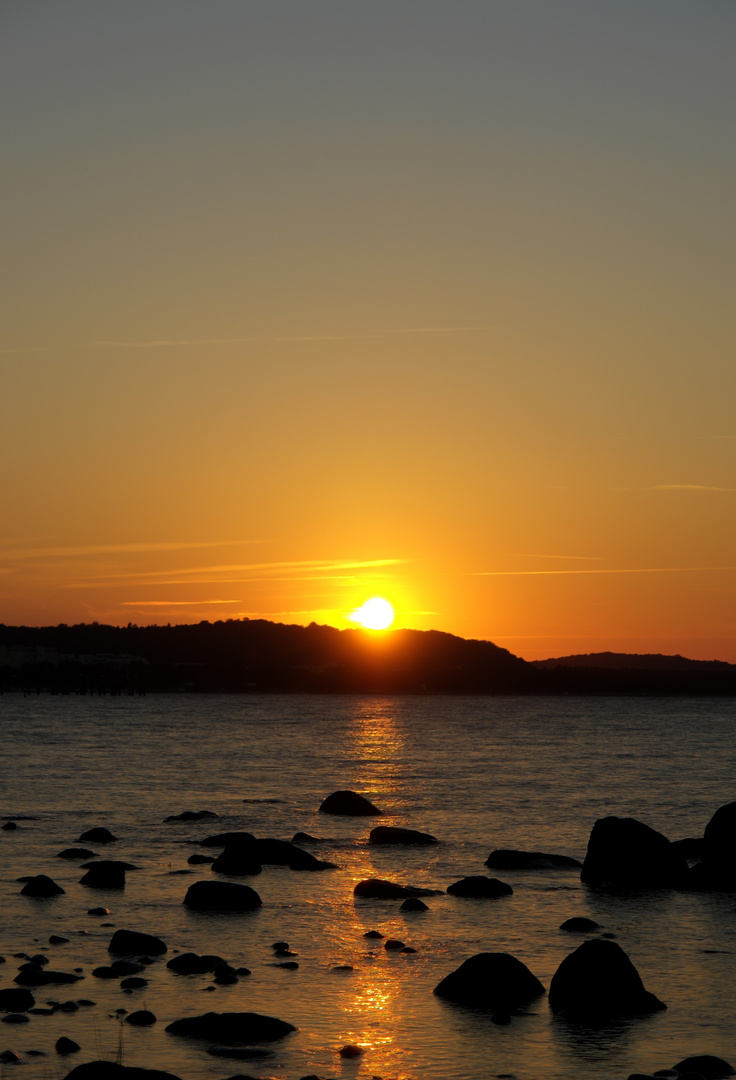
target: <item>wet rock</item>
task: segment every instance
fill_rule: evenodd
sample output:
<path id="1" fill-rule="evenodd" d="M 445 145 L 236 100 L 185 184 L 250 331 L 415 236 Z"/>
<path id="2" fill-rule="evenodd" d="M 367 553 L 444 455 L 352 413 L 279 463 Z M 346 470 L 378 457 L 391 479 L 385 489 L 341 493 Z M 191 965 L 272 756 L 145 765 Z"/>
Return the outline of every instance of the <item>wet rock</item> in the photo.
<path id="1" fill-rule="evenodd" d="M 194 853 L 188 858 L 187 862 L 192 865 L 207 864 L 214 862 L 214 857 L 198 853 Z"/>
<path id="2" fill-rule="evenodd" d="M 705 841 L 703 837 L 689 837 L 671 842 L 673 850 L 680 856 L 687 860 L 703 859 L 705 852 Z"/>
<path id="3" fill-rule="evenodd" d="M 577 859 L 563 855 L 524 851 L 513 849 L 494 849 L 484 864 L 492 869 L 511 870 L 581 869 L 583 864 Z"/>
<path id="4" fill-rule="evenodd" d="M 203 810 L 198 811 L 185 811 L 177 815 L 170 815 L 164 819 L 164 823 L 180 821 L 195 821 L 204 820 L 210 818 L 218 818 L 219 814 L 211 811 Z"/>
<path id="5" fill-rule="evenodd" d="M 207 973 L 214 970 L 217 965 L 213 965 L 208 958 L 203 957 L 193 952 L 188 952 L 176 956 L 166 963 L 166 968 L 180 975 L 194 975 Z"/>
<path id="6" fill-rule="evenodd" d="M 126 883 L 125 874 L 127 869 L 138 869 L 131 863 L 109 860 L 104 860 L 99 862 L 85 864 L 84 868 L 88 871 L 80 880 L 80 884 L 93 888 L 106 889 L 123 889 Z"/>
<path id="7" fill-rule="evenodd" d="M 91 1007 L 97 1004 L 96 1002 L 90 999 L 77 999 L 76 1004 L 83 1007 Z"/>
<path id="8" fill-rule="evenodd" d="M 210 847 L 220 847 L 224 848 L 233 846 L 248 847 L 254 847 L 256 839 L 254 835 L 248 832 L 236 831 L 230 831 L 211 835 L 203 839 L 199 842 L 201 846 Z"/>
<path id="9" fill-rule="evenodd" d="M 701 861 L 692 868 L 691 874 L 690 887 L 702 891 L 736 891 L 736 801 L 720 807 L 715 813 L 706 827 L 703 839 Z"/>
<path id="10" fill-rule="evenodd" d="M 65 848 L 57 854 L 57 857 L 68 860 L 89 859 L 96 858 L 97 854 L 88 848 L 72 847 L 70 848 Z"/>
<path id="11" fill-rule="evenodd" d="M 358 882 L 354 889 L 354 896 L 362 898 L 377 899 L 403 899 L 409 897 L 416 897 L 436 895 L 438 890 L 427 889 L 395 883 L 382 879 L 372 878 Z"/>
<path id="12" fill-rule="evenodd" d="M 149 985 L 149 980 L 138 976 L 133 976 L 123 979 L 121 982 L 121 989 L 126 990 L 132 990 L 143 989 Z"/>
<path id="13" fill-rule="evenodd" d="M 116 955 L 137 955 L 146 954 L 154 956 L 163 954 L 167 952 L 167 946 L 163 940 L 153 935 L 119 928 L 114 934 L 108 946 L 108 951 Z"/>
<path id="14" fill-rule="evenodd" d="M 180 1019 L 169 1024 L 165 1029 L 167 1033 L 187 1038 L 202 1039 L 226 1045 L 272 1042 L 280 1039 L 297 1029 L 292 1025 L 279 1019 L 250 1012 L 217 1013 L 211 1012 L 204 1015 Z"/>
<path id="15" fill-rule="evenodd" d="M 96 978 L 109 980 L 114 979 L 117 977 L 111 966 L 102 965 L 96 967 L 91 971 L 91 975 Z"/>
<path id="16" fill-rule="evenodd" d="M 672 1071 L 679 1075 L 690 1073 L 698 1074 L 706 1080 L 717 1080 L 734 1075 L 735 1071 L 733 1067 L 723 1059 L 712 1055 L 697 1055 L 683 1059 L 672 1067 Z"/>
<path id="17" fill-rule="evenodd" d="M 67 1055 L 78 1052 L 81 1048 L 80 1045 L 70 1038 L 62 1036 L 56 1041 L 55 1048 L 59 1055 Z"/>
<path id="18" fill-rule="evenodd" d="M 43 954 L 38 953 L 31 956 L 29 962 L 37 965 L 42 967 L 48 965 L 49 961 L 48 957 Z"/>
<path id="19" fill-rule="evenodd" d="M 342 1047 L 339 1051 L 340 1056 L 347 1059 L 354 1059 L 362 1056 L 365 1052 L 363 1048 L 354 1044 L 349 1044 Z"/>
<path id="20" fill-rule="evenodd" d="M 497 1011 L 512 1011 L 528 1004 L 545 993 L 542 984 L 521 961 L 507 953 L 480 953 L 469 958 L 457 969 L 444 978 L 435 988 L 433 993 L 442 999 L 465 1005 Z"/>
<path id="21" fill-rule="evenodd" d="M 65 943 L 68 943 L 69 939 L 63 936 L 52 934 L 49 938 L 49 943 L 53 945 L 57 945 Z"/>
<path id="22" fill-rule="evenodd" d="M 80 843 L 107 844 L 117 841 L 117 837 L 113 835 L 111 831 L 104 827 L 98 827 L 85 831 L 78 839 Z"/>
<path id="23" fill-rule="evenodd" d="M 336 868 L 336 864 L 318 859 L 312 854 L 307 852 L 290 842 L 269 838 L 256 839 L 254 850 L 257 860 L 264 865 L 280 865 L 289 866 L 292 870 L 317 871 Z"/>
<path id="24" fill-rule="evenodd" d="M 206 881 L 199 881 L 190 886 L 183 901 L 185 905 L 194 910 L 203 911 L 247 911 L 259 908 L 262 904 L 260 897 L 256 891 L 246 885 L 226 882 Z"/>
<path id="25" fill-rule="evenodd" d="M 390 938 L 385 941 L 383 948 L 390 951 L 396 951 L 405 949 L 405 943 L 398 939 Z"/>
<path id="26" fill-rule="evenodd" d="M 346 964 L 342 965 L 334 965 L 331 969 L 332 971 L 347 972 L 352 972 L 354 969 L 353 965 Z"/>
<path id="27" fill-rule="evenodd" d="M 600 924 L 590 918 L 582 917 L 572 917 L 563 922 L 559 928 L 560 930 L 573 933 L 589 933 L 600 929 Z"/>
<path id="28" fill-rule="evenodd" d="M 469 876 L 447 887 L 447 893 L 455 896 L 467 898 L 496 898 L 513 894 L 512 887 L 499 879 L 480 876 Z"/>
<path id="29" fill-rule="evenodd" d="M 38 965 L 28 963 L 21 966 L 18 974 L 13 981 L 19 985 L 35 987 L 49 985 L 74 983 L 80 980 L 81 976 L 65 972 L 51 971 Z"/>
<path id="30" fill-rule="evenodd" d="M 319 838 L 304 832 L 297 832 L 292 838 L 292 844 L 311 843 L 318 843 L 323 841 Z"/>
<path id="31" fill-rule="evenodd" d="M 108 1061 L 94 1061 L 77 1066 L 68 1074 L 65 1080 L 180 1080 L 180 1078 L 170 1073 L 162 1071 L 121 1065 Z"/>
<path id="32" fill-rule="evenodd" d="M 684 887 L 688 880 L 688 866 L 683 857 L 679 855 L 665 836 L 635 819 L 611 816 L 597 820 L 590 834 L 587 851 L 580 877 L 584 883 L 608 889 L 618 890 Z"/>
<path id="33" fill-rule="evenodd" d="M 110 910 L 104 907 L 97 907 L 90 909 L 88 909 L 87 914 L 93 916 L 106 916 L 111 914 Z"/>
<path id="34" fill-rule="evenodd" d="M 421 900 L 415 897 L 410 897 L 403 902 L 400 908 L 401 911 L 408 912 L 416 912 L 429 910 L 429 907 Z"/>
<path id="35" fill-rule="evenodd" d="M 366 939 L 374 939 L 378 940 L 384 938 L 384 935 L 379 931 L 375 930 L 371 930 L 364 933 L 363 937 Z"/>
<path id="36" fill-rule="evenodd" d="M 20 1055 L 14 1051 L 9 1049 L 0 1053 L 0 1063 L 8 1063 L 8 1064 L 21 1061 Z"/>
<path id="37" fill-rule="evenodd" d="M 257 860 L 252 847 L 231 846 L 225 848 L 223 852 L 211 862 L 211 870 L 215 873 L 235 877 L 256 875 L 262 873 L 262 866 Z"/>
<path id="38" fill-rule="evenodd" d="M 416 948 L 409 946 L 405 946 L 400 950 L 404 954 L 413 954 L 417 952 Z"/>
<path id="39" fill-rule="evenodd" d="M 18 827 L 17 823 L 13 821 L 8 821 L 1 826 L 3 831 L 17 831 Z"/>
<path id="40" fill-rule="evenodd" d="M 351 790 L 339 790 L 331 794 L 324 799 L 319 808 L 320 812 L 334 815 L 349 816 L 380 816 L 383 812 L 363 796 Z"/>
<path id="41" fill-rule="evenodd" d="M 116 977 L 120 977 L 138 974 L 146 969 L 143 964 L 127 960 L 116 960 L 110 965 L 110 969 Z"/>
<path id="42" fill-rule="evenodd" d="M 125 1022 L 133 1026 L 142 1027 L 152 1026 L 158 1020 L 154 1013 L 148 1010 L 138 1010 L 131 1013 L 125 1018 Z"/>
<path id="43" fill-rule="evenodd" d="M 30 1022 L 28 1017 L 23 1014 L 17 1014 L 11 1013 L 2 1018 L 2 1022 L 8 1024 L 24 1024 Z"/>
<path id="44" fill-rule="evenodd" d="M 69 1013 L 78 1011 L 79 1006 L 77 1002 L 72 1000 L 61 1002 L 54 1004 L 54 1011 Z"/>
<path id="45" fill-rule="evenodd" d="M 299 970 L 299 963 L 295 961 L 287 961 L 282 963 L 278 963 L 272 966 L 288 970 Z"/>
<path id="46" fill-rule="evenodd" d="M 272 949 L 276 952 L 283 952 L 288 950 L 290 946 L 288 942 L 281 940 L 275 942 L 271 944 Z"/>
<path id="47" fill-rule="evenodd" d="M 236 984 L 239 980 L 236 971 L 229 964 L 224 964 L 215 970 L 213 982 L 217 985 L 223 986 Z"/>
<path id="48" fill-rule="evenodd" d="M 549 1004 L 553 1011 L 585 1023 L 600 1023 L 621 1017 L 647 1014 L 667 1008 L 662 1002 L 646 989 L 634 965 L 621 947 L 612 941 L 595 938 L 584 942 L 561 962 L 551 982 L 549 994 Z"/>
<path id="49" fill-rule="evenodd" d="M 375 828 L 370 832 L 369 843 L 375 845 L 414 845 L 421 846 L 438 844 L 437 838 L 430 834 L 411 829 L 387 826 L 380 826 Z"/>
<path id="50" fill-rule="evenodd" d="M 21 891 L 21 895 L 36 898 L 48 898 L 66 894 L 65 890 L 46 875 L 37 875 L 29 878 Z"/>

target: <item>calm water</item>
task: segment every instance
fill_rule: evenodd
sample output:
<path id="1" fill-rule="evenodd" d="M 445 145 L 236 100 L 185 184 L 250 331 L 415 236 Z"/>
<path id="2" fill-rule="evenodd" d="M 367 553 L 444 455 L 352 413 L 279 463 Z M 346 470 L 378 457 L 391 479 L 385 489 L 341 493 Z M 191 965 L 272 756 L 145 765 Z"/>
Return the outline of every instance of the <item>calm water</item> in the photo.
<path id="1" fill-rule="evenodd" d="M 430 912 L 401 914 L 398 901 L 353 901 L 354 882 L 372 875 L 443 889 L 462 876 L 487 872 L 482 863 L 493 847 L 531 848 L 583 857 L 592 822 L 606 813 L 635 816 L 673 838 L 700 834 L 716 807 L 736 798 L 736 702 L 711 700 L 310 697 L 21 698 L 0 697 L 3 736 L 0 815 L 35 815 L 14 833 L 1 831 L 2 986 L 10 986 L 17 969 L 11 953 L 45 951 L 55 969 L 82 967 L 88 977 L 74 987 L 39 988 L 36 1001 L 94 998 L 96 1007 L 0 1028 L 0 1051 L 12 1047 L 24 1056 L 23 1078 L 64 1077 L 73 1063 L 122 1052 L 124 1063 L 166 1069 L 187 1080 L 220 1080 L 238 1072 L 294 1080 L 312 1072 L 324 1077 L 481 1080 L 511 1073 L 520 1080 L 579 1077 L 614 1078 L 670 1066 L 685 1055 L 709 1051 L 736 1062 L 736 897 L 665 894 L 609 899 L 582 888 L 575 872 L 502 873 L 515 895 L 495 901 L 470 901 L 445 895 L 429 898 Z M 582 939 L 558 931 L 561 921 L 575 914 L 592 916 L 617 937 L 667 1011 L 605 1032 L 587 1033 L 552 1018 L 545 998 L 506 1027 L 432 997 L 433 986 L 470 955 L 482 951 L 512 951 L 548 986 L 557 965 Z M 311 875 L 274 867 L 249 880 L 263 898 L 262 910 L 234 917 L 191 913 L 181 902 L 191 881 L 212 876 L 208 868 L 186 866 L 193 840 L 227 828 L 288 839 L 299 829 L 325 839 L 313 851 L 341 869 Z M 263 1062 L 228 1062 L 208 1056 L 206 1047 L 164 1034 L 171 1019 L 212 1011 L 252 1010 L 280 1017 L 299 1027 Z M 100 922 L 160 934 L 169 944 L 169 955 L 148 969 L 149 987 L 129 993 L 88 973 L 106 961 L 111 929 Z M 431 831 L 442 841 L 435 849 L 370 849 L 365 841 L 375 820 L 326 817 L 315 812 L 325 795 L 342 786 L 362 791 L 385 810 L 384 822 Z M 97 824 L 108 826 L 121 839 L 100 854 L 137 863 L 124 892 L 99 893 L 78 884 L 82 871 L 55 855 Z M 209 992 L 210 976 L 177 977 L 164 967 L 173 950 L 217 953 L 253 972 L 236 985 Z M 66 895 L 47 902 L 22 898 L 17 876 L 46 872 L 65 888 Z M 392 955 L 362 938 L 373 927 L 416 947 L 417 953 Z M 160 1019 L 146 1031 L 121 1024 L 113 1010 L 147 1008 Z M 271 942 L 285 938 L 299 955 L 299 971 L 274 968 Z M 163 817 L 189 809 L 211 809 L 221 821 L 163 824 Z M 64 1033 L 83 1046 L 74 1059 L 59 1060 L 53 1044 Z M 342 1062 L 336 1051 L 350 1041 L 367 1048 L 360 1062 Z M 86 913 L 100 903 L 112 909 L 105 921 Z M 48 945 L 52 933 L 70 938 L 66 945 Z M 26 1058 L 27 1050 L 45 1050 L 47 1057 Z M 337 964 L 353 964 L 353 972 L 333 972 Z"/>

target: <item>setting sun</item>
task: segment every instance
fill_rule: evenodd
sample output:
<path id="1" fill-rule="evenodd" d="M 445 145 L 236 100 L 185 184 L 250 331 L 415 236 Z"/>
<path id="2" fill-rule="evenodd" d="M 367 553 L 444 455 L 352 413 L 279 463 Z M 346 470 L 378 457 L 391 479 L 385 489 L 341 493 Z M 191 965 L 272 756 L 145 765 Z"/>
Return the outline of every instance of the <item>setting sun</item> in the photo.
<path id="1" fill-rule="evenodd" d="M 390 603 L 382 598 L 376 597 L 368 600 L 359 608 L 352 613 L 351 618 L 368 629 L 377 630 L 385 630 L 394 622 L 394 612 Z"/>

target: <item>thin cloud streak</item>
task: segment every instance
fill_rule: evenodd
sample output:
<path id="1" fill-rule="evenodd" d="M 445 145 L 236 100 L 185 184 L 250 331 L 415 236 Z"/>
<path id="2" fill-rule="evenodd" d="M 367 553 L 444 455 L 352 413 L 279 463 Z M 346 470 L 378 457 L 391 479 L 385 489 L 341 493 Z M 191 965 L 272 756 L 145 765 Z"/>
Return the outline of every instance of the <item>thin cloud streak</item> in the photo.
<path id="1" fill-rule="evenodd" d="M 130 554 L 159 552 L 258 544 L 264 542 L 257 540 L 228 540 L 222 541 L 176 542 L 149 542 L 122 544 L 77 546 L 16 549 L 2 552 L 1 558 L 8 559 L 58 558 L 112 554 Z"/>
<path id="2" fill-rule="evenodd" d="M 736 489 L 728 487 L 724 487 L 690 484 L 665 484 L 661 485 L 656 485 L 642 489 L 649 491 L 663 491 L 672 490 L 695 491 L 732 492 Z"/>
<path id="3" fill-rule="evenodd" d="M 229 564 L 179 569 L 172 571 L 179 577 L 186 580 L 173 582 L 163 582 L 158 579 L 172 573 L 171 569 L 156 571 L 145 571 L 102 575 L 98 578 L 88 580 L 88 584 L 110 580 L 114 582 L 130 582 L 132 578 L 143 584 L 145 580 L 157 585 L 166 583 L 187 584 L 195 583 L 190 575 L 263 571 L 260 577 L 271 576 L 271 572 L 293 570 L 295 574 L 301 570 L 322 571 L 328 572 L 333 571 L 375 568 L 403 564 L 409 560 L 392 558 L 387 559 L 355 561 L 345 560 L 301 560 L 247 564 Z M 222 578 L 197 583 L 224 583 Z M 228 579 L 233 582 L 242 579 Z"/>
<path id="4" fill-rule="evenodd" d="M 607 575 L 630 574 L 665 573 L 710 572 L 727 572 L 736 571 L 736 565 L 727 567 L 677 567 L 655 568 L 574 570 L 541 570 L 519 571 L 489 571 L 471 572 L 468 576 L 539 576 L 562 575 Z"/>

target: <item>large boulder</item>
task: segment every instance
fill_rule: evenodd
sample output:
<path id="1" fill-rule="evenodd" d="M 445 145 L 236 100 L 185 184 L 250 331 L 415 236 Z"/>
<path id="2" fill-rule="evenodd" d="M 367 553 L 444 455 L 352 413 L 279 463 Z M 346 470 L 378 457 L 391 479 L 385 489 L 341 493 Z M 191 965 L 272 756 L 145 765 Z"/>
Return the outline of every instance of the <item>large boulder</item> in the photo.
<path id="1" fill-rule="evenodd" d="M 385 826 L 379 826 L 372 830 L 369 837 L 369 843 L 376 845 L 392 845 L 396 844 L 407 845 L 431 845 L 439 843 L 437 838 L 430 834 L 415 830 L 397 827 Z"/>
<path id="2" fill-rule="evenodd" d="M 235 877 L 256 875 L 262 872 L 262 866 L 257 860 L 252 847 L 245 847 L 237 845 L 227 846 L 211 863 L 211 869 L 214 873 Z"/>
<path id="3" fill-rule="evenodd" d="M 371 878 L 358 882 L 354 889 L 354 896 L 362 898 L 375 899 L 404 899 L 408 897 L 416 897 L 436 895 L 438 890 L 427 889 L 399 884 L 383 879 Z"/>
<path id="4" fill-rule="evenodd" d="M 108 946 L 108 951 L 116 955 L 144 955 L 153 956 L 167 953 L 167 946 L 163 940 L 153 935 L 119 928 L 114 934 Z"/>
<path id="5" fill-rule="evenodd" d="M 171 1023 L 166 1027 L 165 1032 L 183 1037 L 204 1040 L 226 1045 L 257 1044 L 276 1041 L 297 1030 L 293 1025 L 276 1018 L 249 1012 L 217 1013 L 211 1012 L 203 1015 L 184 1018 Z"/>
<path id="6" fill-rule="evenodd" d="M 319 811 L 328 814 L 346 816 L 380 816 L 383 812 L 362 795 L 350 790 L 341 790 L 332 793 L 324 799 L 320 806 Z"/>
<path id="7" fill-rule="evenodd" d="M 446 888 L 447 893 L 453 895 L 466 898 L 496 898 L 513 894 L 512 887 L 496 878 L 491 878 L 483 876 L 471 876 L 462 879 Z"/>
<path id="8" fill-rule="evenodd" d="M 691 887 L 698 890 L 736 891 L 736 801 L 718 808 L 705 829 L 700 856 L 702 860 L 691 869 Z"/>
<path id="9" fill-rule="evenodd" d="M 590 835 L 587 852 L 580 877 L 584 883 L 613 890 L 672 888 L 684 887 L 688 879 L 688 864 L 665 836 L 635 819 L 611 816 L 596 820 Z"/>
<path id="10" fill-rule="evenodd" d="M 167 1072 L 130 1066 L 124 1066 L 110 1061 L 98 1060 L 79 1065 L 66 1075 L 65 1080 L 181 1080 L 176 1075 Z"/>
<path id="11" fill-rule="evenodd" d="M 611 940 L 595 938 L 584 942 L 561 962 L 551 982 L 548 1001 L 554 1012 L 576 1020 L 595 1024 L 623 1017 L 649 1014 L 666 1008 L 663 1002 L 646 990 L 636 968 L 622 948 Z"/>
<path id="12" fill-rule="evenodd" d="M 563 855 L 525 851 L 513 849 L 494 849 L 484 864 L 492 869 L 513 870 L 581 869 L 583 864 L 579 860 Z"/>
<path id="13" fill-rule="evenodd" d="M 65 894 L 65 890 L 46 875 L 36 875 L 28 878 L 20 894 L 24 896 L 36 898 L 49 898 Z"/>
<path id="14" fill-rule="evenodd" d="M 248 886 L 229 882 L 207 881 L 198 881 L 189 887 L 183 902 L 189 908 L 200 911 L 247 911 L 256 909 L 262 906 L 262 902 L 257 892 Z"/>
<path id="15" fill-rule="evenodd" d="M 706 1080 L 720 1080 L 735 1074 L 734 1068 L 723 1059 L 713 1055 L 695 1055 L 682 1060 L 672 1067 L 672 1071 L 681 1074 L 698 1074 Z"/>
<path id="16" fill-rule="evenodd" d="M 21 1013 L 35 1007 L 35 1000 L 32 993 L 28 990 L 24 989 L 16 989 L 11 987 L 0 990 L 0 1011 L 12 1013 Z"/>
<path id="17" fill-rule="evenodd" d="M 481 953 L 473 956 L 467 960 L 456 970 L 444 978 L 435 988 L 433 992 L 438 997 L 454 1002 L 480 1008 L 509 1011 L 525 1006 L 545 992 L 542 984 L 521 961 L 507 953 Z"/>
<path id="18" fill-rule="evenodd" d="M 199 841 L 201 846 L 210 847 L 254 847 L 256 840 L 255 836 L 250 833 L 242 831 L 231 831 L 211 835 Z"/>
<path id="19" fill-rule="evenodd" d="M 82 869 L 86 869 L 87 873 L 80 879 L 80 884 L 93 888 L 106 889 L 123 889 L 126 883 L 125 874 L 127 869 L 138 869 L 135 865 L 127 862 L 107 860 L 83 864 Z"/>

